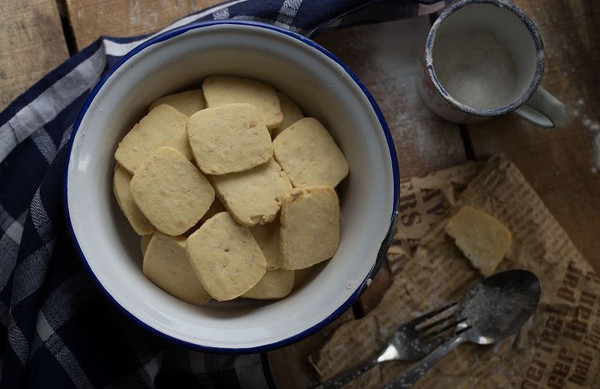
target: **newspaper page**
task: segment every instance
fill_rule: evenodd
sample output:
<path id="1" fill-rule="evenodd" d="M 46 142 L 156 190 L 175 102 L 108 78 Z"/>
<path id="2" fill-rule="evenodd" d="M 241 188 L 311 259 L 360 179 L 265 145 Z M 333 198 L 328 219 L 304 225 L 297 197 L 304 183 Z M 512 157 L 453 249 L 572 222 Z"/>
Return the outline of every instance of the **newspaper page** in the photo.
<path id="1" fill-rule="evenodd" d="M 463 344 L 432 368 L 414 387 L 423 389 L 456 388 L 520 388 L 527 389 L 600 388 L 600 278 L 586 261 L 514 164 L 501 156 L 495 156 L 482 165 L 469 163 L 422 178 L 415 178 L 404 182 L 402 195 L 405 201 L 400 210 L 397 233 L 388 257 L 394 280 L 377 307 L 363 318 L 349 322 L 340 327 L 323 347 L 310 355 L 309 361 L 323 381 L 357 367 L 374 356 L 383 347 L 395 328 L 413 318 L 450 302 L 458 301 L 463 294 L 482 277 L 444 232 L 444 227 L 451 216 L 464 205 L 470 205 L 491 215 L 508 227 L 512 235 L 512 245 L 497 271 L 515 268 L 529 269 L 539 277 L 542 285 L 542 295 L 536 312 L 517 334 L 493 345 L 486 346 Z M 345 387 L 352 388 L 379 388 L 391 383 L 413 364 L 404 362 L 390 362 L 377 367 Z"/>

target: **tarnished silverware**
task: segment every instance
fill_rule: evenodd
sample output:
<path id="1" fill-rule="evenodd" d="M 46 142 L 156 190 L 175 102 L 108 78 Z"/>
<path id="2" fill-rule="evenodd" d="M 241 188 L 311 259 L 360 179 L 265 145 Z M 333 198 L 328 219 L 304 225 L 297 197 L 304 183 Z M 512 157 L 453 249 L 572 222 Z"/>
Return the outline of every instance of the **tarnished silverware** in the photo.
<path id="1" fill-rule="evenodd" d="M 457 308 L 458 316 L 466 318 L 456 326 L 456 334 L 449 341 L 438 348 L 409 370 L 396 382 L 386 387 L 386 389 L 406 389 L 413 385 L 433 365 L 461 343 L 470 342 L 485 345 L 492 344 L 518 332 L 536 309 L 541 293 L 541 287 L 537 275 L 525 270 L 510 270 L 495 274 L 485 279 L 471 288 Z"/>
<path id="2" fill-rule="evenodd" d="M 416 318 L 400 326 L 391 337 L 386 346 L 378 355 L 356 370 L 337 376 L 313 388 L 322 389 L 339 388 L 358 377 L 378 364 L 389 361 L 414 361 L 422 358 L 442 344 L 455 334 L 453 330 L 461 321 L 456 315 L 456 309 L 457 303 L 453 303 Z"/>

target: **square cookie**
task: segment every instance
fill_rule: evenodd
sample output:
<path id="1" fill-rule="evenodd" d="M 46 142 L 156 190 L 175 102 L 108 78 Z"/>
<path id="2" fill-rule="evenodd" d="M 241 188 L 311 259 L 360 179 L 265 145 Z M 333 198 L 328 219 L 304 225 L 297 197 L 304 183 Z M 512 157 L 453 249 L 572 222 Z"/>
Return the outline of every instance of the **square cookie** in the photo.
<path id="1" fill-rule="evenodd" d="M 231 300 L 242 295 L 256 285 L 266 272 L 266 261 L 262 251 L 248 229 L 236 223 L 226 211 L 217 214 L 208 220 L 196 231 L 187 238 L 186 247 L 189 259 L 196 274 L 212 297 L 219 301 Z"/>
<path id="2" fill-rule="evenodd" d="M 250 230 L 263 252 L 267 262 L 267 270 L 274 270 L 279 268 L 279 239 L 280 225 L 279 220 L 277 217 L 273 222 L 262 224 L 258 224 L 250 228 Z"/>
<path id="3" fill-rule="evenodd" d="M 281 124 L 276 128 L 270 131 L 273 139 L 280 133 L 292 124 L 304 117 L 303 113 L 297 104 L 289 97 L 285 94 L 281 92 L 276 92 L 278 97 L 280 101 L 280 105 L 283 116 L 283 120 Z"/>
<path id="4" fill-rule="evenodd" d="M 492 274 L 504 257 L 511 244 L 511 234 L 509 230 L 496 219 L 486 213 L 469 206 L 464 206 L 451 218 L 445 228 L 445 232 L 454 239 L 456 244 L 470 261 L 472 265 L 480 271 L 486 277 Z"/>
<path id="5" fill-rule="evenodd" d="M 165 104 L 169 105 L 189 117 L 200 110 L 206 108 L 206 106 L 202 89 L 193 90 L 172 94 L 161 97 L 157 99 L 150 105 L 149 110 L 150 111 L 160 105 Z"/>
<path id="6" fill-rule="evenodd" d="M 158 232 L 153 234 L 146 248 L 143 261 L 143 274 L 155 284 L 170 294 L 182 300 L 192 304 L 201 305 L 205 304 L 210 300 L 210 296 L 195 273 L 188 259 L 185 248 L 186 238 L 181 236 L 173 237 Z"/>
<path id="7" fill-rule="evenodd" d="M 205 79 L 202 86 L 207 105 L 210 108 L 233 103 L 247 103 L 255 106 L 267 128 L 272 129 L 278 127 L 281 123 L 283 119 L 283 115 L 281 111 L 279 100 L 274 89 L 271 85 L 265 83 L 257 80 L 247 78 L 230 76 L 210 76 Z"/>
<path id="8" fill-rule="evenodd" d="M 140 120 L 125 136 L 119 144 L 115 153 L 115 159 L 126 169 L 133 174 L 159 147 L 166 146 L 174 148 L 182 154 L 188 159 L 192 160 L 192 154 L 189 145 L 185 126 L 187 121 L 187 116 L 183 114 L 176 109 L 168 105 L 164 104 L 156 107 Z"/>
<path id="9" fill-rule="evenodd" d="M 258 224 L 270 223 L 274 220 L 280 209 L 280 199 L 292 190 L 292 186 L 288 178 L 279 165 L 271 158 L 267 163 L 246 171 L 224 175 L 209 177 L 218 196 L 236 221 L 241 224 L 248 227 Z"/>
<path id="10" fill-rule="evenodd" d="M 303 118 L 293 124 L 279 134 L 273 141 L 274 157 L 289 177 L 294 187 L 302 187 L 320 185 L 335 187 L 348 173 L 348 164 L 343 154 L 324 126 L 314 118 Z"/>
<path id="11" fill-rule="evenodd" d="M 165 234 L 173 236 L 180 235 L 196 224 L 209 208 L 215 197 L 214 190 L 207 179 L 195 166 L 176 150 L 168 147 L 161 147 L 140 167 L 131 180 L 130 188 L 135 202 L 142 212 L 157 229 Z"/>
<path id="12" fill-rule="evenodd" d="M 273 149 L 269 132 L 254 106 L 249 104 L 228 104 L 213 108 L 208 108 L 200 111 L 191 116 L 187 123 L 187 132 L 191 148 L 196 162 L 201 171 L 206 174 L 219 175 L 247 170 L 266 162 L 272 157 Z"/>
<path id="13" fill-rule="evenodd" d="M 130 183 L 133 176 L 122 167 L 118 166 L 114 173 L 113 182 L 113 188 L 116 199 L 119 206 L 132 227 L 137 234 L 142 236 L 151 234 L 155 231 L 155 227 L 153 226 L 139 209 L 134 200 L 130 190 Z"/>
<path id="14" fill-rule="evenodd" d="M 302 269 L 331 258 L 335 253 L 339 244 L 340 230 L 340 213 L 338 196 L 333 188 L 325 186 L 315 186 L 303 188 L 296 188 L 283 199 L 280 220 L 281 225 L 280 234 L 280 265 L 282 269 L 293 270 Z"/>
<path id="15" fill-rule="evenodd" d="M 281 270 L 275 270 L 267 271 L 257 284 L 248 291 L 242 295 L 242 297 L 256 299 L 278 299 L 287 296 L 292 290 L 294 286 L 294 271 L 279 269 Z"/>

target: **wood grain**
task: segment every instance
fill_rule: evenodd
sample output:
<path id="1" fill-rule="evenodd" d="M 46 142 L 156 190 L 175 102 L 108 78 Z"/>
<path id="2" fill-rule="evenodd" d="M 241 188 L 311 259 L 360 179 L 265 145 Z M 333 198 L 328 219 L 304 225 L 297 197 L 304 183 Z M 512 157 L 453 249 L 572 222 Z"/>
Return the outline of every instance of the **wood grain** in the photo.
<path id="1" fill-rule="evenodd" d="M 428 110 L 421 102 L 416 89 L 416 85 L 420 70 L 418 59 L 423 48 L 430 25 L 429 16 L 425 16 L 392 22 L 359 26 L 326 32 L 315 40 L 332 52 L 354 71 L 371 92 L 383 113 L 394 139 L 402 178 L 421 175 L 460 163 L 466 159 L 463 142 L 457 125 L 441 120 Z"/>
<path id="2" fill-rule="evenodd" d="M 308 361 L 308 356 L 317 350 L 331 337 L 335 330 L 345 323 L 354 319 L 353 311 L 349 309 L 327 327 L 313 335 L 292 345 L 275 350 L 267 353 L 270 370 L 274 381 L 278 388 L 293 389 L 303 389 L 311 387 L 319 383 L 316 373 Z M 307 316 L 311 312 L 306 312 Z"/>
<path id="3" fill-rule="evenodd" d="M 64 38 L 58 11 L 54 0 L 32 1 L 0 1 L 0 111 L 4 109 L 10 102 L 28 88 L 41 77 L 68 58 L 68 53 Z"/>
<path id="4" fill-rule="evenodd" d="M 78 49 L 84 48 L 102 35 L 118 37 L 126 37 L 140 35 L 154 32 L 180 18 L 205 8 L 221 2 L 221 0 L 105 0 L 66 0 L 67 8 L 70 22 Z"/>
<path id="5" fill-rule="evenodd" d="M 544 42 L 546 54 L 546 65 L 542 85 L 567 105 L 571 117 L 565 124 L 550 130 L 543 130 L 513 115 L 469 127 L 469 133 L 475 156 L 480 160 L 494 153 L 503 153 L 519 167 L 585 257 L 600 271 L 600 177 L 600 72 L 600 33 L 598 26 L 600 7 L 598 3 L 578 1 L 555 0 L 544 2 L 543 8 L 535 0 L 516 0 L 517 5 L 530 15 L 539 28 Z"/>

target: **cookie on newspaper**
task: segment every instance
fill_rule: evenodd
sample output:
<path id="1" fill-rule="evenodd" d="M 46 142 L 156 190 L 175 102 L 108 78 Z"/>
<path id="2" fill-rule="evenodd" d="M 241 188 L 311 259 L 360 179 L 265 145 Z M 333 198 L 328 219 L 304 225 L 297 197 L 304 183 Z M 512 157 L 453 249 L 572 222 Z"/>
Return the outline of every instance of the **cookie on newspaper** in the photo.
<path id="1" fill-rule="evenodd" d="M 348 164 L 343 154 L 325 127 L 317 120 L 313 118 L 303 118 L 290 126 L 282 132 L 273 140 L 274 156 L 288 176 L 294 187 L 301 187 L 317 185 L 324 185 L 334 187 L 348 174 Z"/>
<path id="2" fill-rule="evenodd" d="M 149 110 L 150 111 L 162 104 L 166 104 L 175 108 L 187 116 L 191 116 L 198 111 L 205 108 L 206 106 L 202 89 L 197 89 L 193 90 L 167 95 L 159 98 L 150 105 Z"/>
<path id="3" fill-rule="evenodd" d="M 119 206 L 132 227 L 137 234 L 142 236 L 151 234 L 155 231 L 154 227 L 139 209 L 132 196 L 130 189 L 130 183 L 133 176 L 122 167 L 118 166 L 114 173 L 113 182 L 113 188 L 116 199 Z"/>
<path id="4" fill-rule="evenodd" d="M 283 115 L 281 111 L 279 100 L 273 87 L 263 82 L 256 80 L 247 78 L 231 76 L 209 76 L 204 81 L 202 87 L 206 101 L 208 107 L 216 107 L 227 104 L 236 103 L 246 103 L 254 105 L 258 110 L 263 121 L 269 129 L 277 128 L 283 120 Z"/>
<path id="5" fill-rule="evenodd" d="M 143 262 L 143 274 L 155 284 L 170 294 L 182 300 L 192 304 L 201 305 L 206 303 L 210 300 L 210 296 L 196 275 L 188 259 L 185 248 L 186 238 L 181 236 L 173 237 L 158 232 L 152 235 L 145 252 Z"/>
<path id="6" fill-rule="evenodd" d="M 209 219 L 196 231 L 189 236 L 186 243 L 186 248 L 190 262 L 195 272 L 210 295 L 219 301 L 231 300 L 242 295 L 256 285 L 266 272 L 266 261 L 262 251 L 248 229 L 236 223 L 227 212 L 221 212 Z"/>
<path id="7" fill-rule="evenodd" d="M 490 215 L 486 213 L 469 206 L 463 206 L 449 221 L 445 228 L 445 232 L 450 236 L 455 239 L 455 243 L 470 261 L 472 265 L 480 271 L 483 276 L 490 276 L 495 270 L 503 259 L 511 243 L 511 233 L 502 223 Z"/>
<path id="8" fill-rule="evenodd" d="M 287 176 L 272 158 L 267 163 L 246 171 L 224 175 L 209 177 L 218 196 L 236 221 L 241 224 L 248 227 L 258 224 L 270 223 L 274 220 L 280 209 L 280 199 L 292 190 L 292 186 Z"/>
<path id="9" fill-rule="evenodd" d="M 339 202 L 335 189 L 325 186 L 312 186 L 314 187 L 296 188 L 283 199 L 280 220 L 281 225 L 280 234 L 280 264 L 282 269 L 294 270 L 306 268 L 333 257 L 339 244 L 340 230 L 340 215 Z"/>
<path id="10" fill-rule="evenodd" d="M 198 166 L 204 174 L 219 175 L 247 170 L 266 162 L 272 157 L 273 151 L 270 134 L 254 106 L 249 104 L 228 104 L 212 108 L 207 108 L 196 113 L 190 117 L 187 123 L 187 131 L 191 148 Z"/>
<path id="11" fill-rule="evenodd" d="M 165 146 L 171 147 L 183 154 L 186 158 L 191 160 L 192 156 L 185 128 L 187 120 L 187 116 L 183 114 L 176 109 L 168 105 L 164 104 L 155 108 L 140 120 L 125 136 L 120 142 L 115 153 L 115 158 L 124 168 L 133 173 L 151 156 L 154 151 L 160 147 Z"/>
<path id="12" fill-rule="evenodd" d="M 209 208 L 215 197 L 214 190 L 206 178 L 195 166 L 176 150 L 168 147 L 161 147 L 140 167 L 131 180 L 130 188 L 135 202 L 142 212 L 157 229 L 165 234 L 173 236 L 180 235 L 196 224 Z"/>

